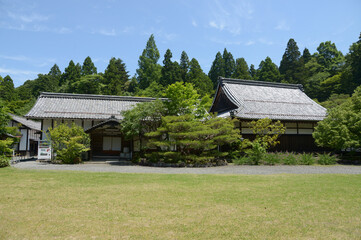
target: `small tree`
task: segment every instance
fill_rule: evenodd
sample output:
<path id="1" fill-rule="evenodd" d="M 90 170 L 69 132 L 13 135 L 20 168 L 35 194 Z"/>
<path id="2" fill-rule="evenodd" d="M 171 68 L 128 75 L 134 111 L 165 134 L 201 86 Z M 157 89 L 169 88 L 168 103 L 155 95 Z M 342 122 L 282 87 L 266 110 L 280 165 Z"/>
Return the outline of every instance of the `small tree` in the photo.
<path id="1" fill-rule="evenodd" d="M 257 165 L 269 148 L 276 146 L 279 142 L 278 140 L 279 136 L 285 132 L 285 128 L 280 121 L 272 122 L 272 120 L 268 118 L 265 118 L 250 122 L 250 127 L 255 135 L 256 135 L 255 140 L 251 141 L 247 139 L 242 141 L 240 147 L 243 152 L 244 150 L 251 162 Z"/>
<path id="2" fill-rule="evenodd" d="M 166 91 L 165 96 L 169 101 L 165 102 L 169 115 L 181 115 L 192 114 L 199 118 L 203 118 L 208 115 L 207 111 L 211 104 L 211 99 L 207 96 L 201 98 L 197 91 L 191 83 L 185 83 L 177 82 L 168 86 Z"/>
<path id="3" fill-rule="evenodd" d="M 74 123 L 72 123 L 71 127 L 65 124 L 61 124 L 53 128 L 49 128 L 49 132 L 47 135 L 51 142 L 55 154 L 56 152 L 56 160 L 60 160 L 62 163 L 71 164 L 77 163 L 81 162 L 81 156 L 82 152 L 90 151 L 89 145 L 90 147 L 90 139 L 88 134 L 86 134 L 82 128 Z"/>
<path id="4" fill-rule="evenodd" d="M 341 150 L 349 148 L 354 149 L 359 149 L 361 146 L 361 87 L 358 87 L 355 91 L 353 95 L 344 103 L 328 111 L 328 116 L 323 120 L 318 123 L 313 134 L 316 144 L 322 147 L 327 147 L 332 148 L 337 150 Z"/>
<path id="5" fill-rule="evenodd" d="M 263 118 L 265 119 L 260 119 L 256 121 L 251 121 L 250 126 L 253 132 L 256 136 L 255 141 L 259 143 L 266 150 L 279 144 L 278 137 L 285 132 L 285 128 L 281 122 L 280 121 L 272 122 L 272 120 L 268 118 Z"/>

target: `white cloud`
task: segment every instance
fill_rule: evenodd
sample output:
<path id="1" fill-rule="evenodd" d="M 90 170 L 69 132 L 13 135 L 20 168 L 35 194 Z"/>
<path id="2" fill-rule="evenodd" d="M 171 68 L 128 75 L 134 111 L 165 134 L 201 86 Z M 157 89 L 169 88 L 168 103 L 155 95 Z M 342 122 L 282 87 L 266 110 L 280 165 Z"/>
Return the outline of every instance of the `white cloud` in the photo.
<path id="1" fill-rule="evenodd" d="M 259 38 L 258 41 L 259 43 L 267 45 L 272 45 L 275 43 L 271 41 L 264 38 Z"/>
<path id="2" fill-rule="evenodd" d="M 116 36 L 117 34 L 115 30 L 113 29 L 110 30 L 106 29 L 99 29 L 101 30 L 93 31 L 94 34 L 99 34 L 107 36 Z"/>
<path id="3" fill-rule="evenodd" d="M 0 58 L 8 60 L 19 61 L 28 61 L 31 60 L 27 57 L 19 55 L 21 56 L 14 56 L 0 55 Z"/>
<path id="4" fill-rule="evenodd" d="M 285 31 L 289 31 L 290 29 L 290 27 L 285 20 L 281 20 L 283 21 L 278 22 L 277 26 L 275 28 L 276 30 Z"/>
<path id="5" fill-rule="evenodd" d="M 250 3 L 243 1 L 238 1 L 236 0 L 227 2 L 215 0 L 211 6 L 210 13 L 210 19 L 208 22 L 208 26 L 215 28 L 221 31 L 225 30 L 234 35 L 238 35 L 242 32 L 244 23 L 249 20 L 253 18 L 253 13 L 254 11 Z"/>
<path id="6" fill-rule="evenodd" d="M 245 43 L 246 46 L 254 45 L 255 43 L 255 42 L 251 40 Z"/>
<path id="7" fill-rule="evenodd" d="M 12 12 L 8 12 L 8 16 L 13 19 L 16 20 L 18 20 L 27 23 L 43 21 L 47 21 L 49 18 L 48 16 L 44 16 L 36 13 L 29 14 L 31 15 L 17 14 Z"/>
<path id="8" fill-rule="evenodd" d="M 0 68 L 0 73 L 10 74 L 19 75 L 32 75 L 37 74 L 36 72 L 25 70 L 16 69 L 12 69 Z"/>

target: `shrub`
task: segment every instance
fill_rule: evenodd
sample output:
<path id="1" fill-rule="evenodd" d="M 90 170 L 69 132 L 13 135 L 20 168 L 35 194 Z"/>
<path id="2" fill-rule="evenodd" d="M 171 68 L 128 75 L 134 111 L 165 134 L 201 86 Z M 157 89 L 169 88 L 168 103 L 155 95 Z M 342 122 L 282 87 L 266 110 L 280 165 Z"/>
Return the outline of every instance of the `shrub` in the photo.
<path id="1" fill-rule="evenodd" d="M 236 157 L 233 159 L 233 163 L 237 165 L 242 165 L 253 164 L 251 160 L 246 156 L 238 156 L 240 157 Z"/>
<path id="2" fill-rule="evenodd" d="M 5 140 L 0 140 L 0 168 L 3 167 L 5 167 L 10 165 L 10 157 L 9 157 L 12 151 L 13 150 L 9 147 L 12 145 L 13 141 L 13 140 L 9 138 Z"/>
<path id="3" fill-rule="evenodd" d="M 283 164 L 288 165 L 295 165 L 297 164 L 297 160 L 295 154 L 291 153 L 286 153 L 288 154 L 285 154 L 282 160 Z"/>
<path id="4" fill-rule="evenodd" d="M 247 150 L 246 152 L 247 156 L 252 164 L 257 165 L 259 165 L 261 161 L 266 153 L 266 150 L 259 141 L 256 140 L 251 143 L 252 148 Z"/>
<path id="5" fill-rule="evenodd" d="M 70 164 L 81 163 L 81 154 L 84 152 L 89 151 L 90 140 L 89 135 L 85 133 L 83 129 L 79 126 L 78 126 L 73 123 L 71 127 L 70 127 L 65 124 L 61 124 L 53 128 L 49 128 L 48 140 L 50 139 L 53 149 L 57 159 L 52 159 L 54 163 L 59 161 L 60 159 L 62 163 Z"/>
<path id="6" fill-rule="evenodd" d="M 337 160 L 338 160 L 336 156 L 334 155 L 329 154 L 331 153 L 324 153 L 322 154 L 318 154 L 318 159 L 317 163 L 323 165 L 331 165 L 336 164 Z"/>
<path id="7" fill-rule="evenodd" d="M 6 156 L 2 155 L 0 155 L 0 168 L 6 167 L 10 165 L 10 158 Z"/>
<path id="8" fill-rule="evenodd" d="M 306 165 L 313 165 L 315 163 L 315 159 L 313 155 L 314 154 L 308 153 L 302 153 L 304 154 L 300 155 L 299 164 Z"/>
<path id="9" fill-rule="evenodd" d="M 264 153 L 263 159 L 263 163 L 267 165 L 274 165 L 280 163 L 281 159 L 280 160 L 280 155 L 276 153 L 266 153 L 265 155 Z"/>

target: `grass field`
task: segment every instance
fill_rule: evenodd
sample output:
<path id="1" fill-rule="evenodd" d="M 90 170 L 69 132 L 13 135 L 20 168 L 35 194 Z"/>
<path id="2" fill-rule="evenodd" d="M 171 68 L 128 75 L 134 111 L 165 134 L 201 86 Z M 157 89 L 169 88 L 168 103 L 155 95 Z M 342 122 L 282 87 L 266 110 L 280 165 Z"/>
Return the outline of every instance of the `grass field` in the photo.
<path id="1" fill-rule="evenodd" d="M 0 239 L 361 239 L 361 175 L 269 175 L 265 176 L 225 175 L 176 175 L 142 174 L 98 173 L 19 170 L 11 168 L 0 169 Z"/>

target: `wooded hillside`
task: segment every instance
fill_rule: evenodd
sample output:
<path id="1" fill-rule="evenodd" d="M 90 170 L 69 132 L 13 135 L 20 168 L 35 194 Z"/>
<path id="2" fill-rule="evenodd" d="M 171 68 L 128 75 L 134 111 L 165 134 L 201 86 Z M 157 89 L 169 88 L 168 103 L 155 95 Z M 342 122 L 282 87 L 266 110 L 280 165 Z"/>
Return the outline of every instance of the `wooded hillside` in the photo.
<path id="1" fill-rule="evenodd" d="M 195 58 L 190 59 L 184 50 L 179 61 L 172 60 L 172 53 L 170 49 L 167 50 L 160 65 L 160 55 L 153 35 L 151 35 L 138 61 L 138 68 L 135 75 L 131 77 L 126 69 L 126 64 L 119 58 L 112 58 L 104 72 L 98 72 L 91 58 L 87 57 L 82 64 L 70 61 L 63 73 L 55 63 L 48 74 L 38 74 L 37 79 L 29 80 L 15 89 L 11 76 L 0 77 L 0 100 L 14 113 L 23 115 L 30 109 L 41 92 L 58 92 L 92 94 L 119 95 L 161 97 L 164 90 L 167 86 L 176 82 L 185 82 L 192 83 L 200 95 L 212 97 L 216 88 L 218 77 L 234 78 L 287 83 L 302 84 L 307 95 L 320 102 L 327 108 L 331 108 L 340 104 L 346 100 L 361 83 L 361 33 L 358 41 L 351 45 L 348 53 L 344 54 L 338 50 L 335 44 L 330 41 L 320 43 L 315 53 L 311 54 L 307 48 L 300 50 L 295 40 L 291 38 L 288 42 L 279 67 L 274 63 L 271 58 L 267 57 L 257 67 L 252 64 L 249 66 L 244 58 L 240 56 L 235 57 L 225 49 L 215 54 L 215 58 L 208 74 L 204 73 L 199 63 Z"/>

